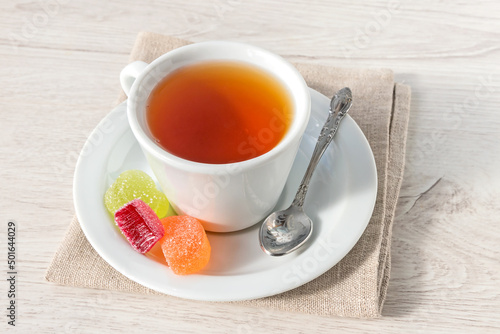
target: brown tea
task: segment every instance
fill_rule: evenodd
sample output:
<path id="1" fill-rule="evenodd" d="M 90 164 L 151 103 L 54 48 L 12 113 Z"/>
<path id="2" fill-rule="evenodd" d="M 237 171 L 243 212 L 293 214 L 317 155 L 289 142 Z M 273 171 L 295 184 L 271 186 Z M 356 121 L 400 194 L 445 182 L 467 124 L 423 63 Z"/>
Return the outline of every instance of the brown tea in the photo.
<path id="1" fill-rule="evenodd" d="M 286 88 L 272 75 L 257 67 L 239 62 L 211 61 L 190 65 L 177 69 L 160 81 L 151 93 L 147 104 L 146 118 L 151 135 L 160 146 L 172 154 L 184 159 L 204 163 L 218 164 L 244 161 L 261 155 L 269 151 L 277 145 L 287 132 L 292 119 L 292 101 Z"/>

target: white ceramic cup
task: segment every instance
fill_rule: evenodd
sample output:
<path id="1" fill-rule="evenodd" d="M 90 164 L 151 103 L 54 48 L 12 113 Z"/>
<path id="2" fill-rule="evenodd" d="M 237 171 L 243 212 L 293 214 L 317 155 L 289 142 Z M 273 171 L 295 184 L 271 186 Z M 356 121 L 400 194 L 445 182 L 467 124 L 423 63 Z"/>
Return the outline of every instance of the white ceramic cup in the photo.
<path id="1" fill-rule="evenodd" d="M 260 48 L 245 44 L 222 41 L 212 41 L 193 44 L 178 48 L 161 56 L 149 64 L 139 61 L 134 62 L 125 67 L 120 74 L 121 85 L 128 97 L 127 108 L 129 124 L 145 155 L 163 191 L 178 214 L 186 214 L 199 219 L 208 231 L 221 232 L 232 232 L 252 226 L 266 217 L 276 205 L 287 179 L 310 115 L 310 96 L 306 83 L 298 71 L 289 63 L 281 57 Z M 171 154 L 155 143 L 148 129 L 145 116 L 147 99 L 157 83 L 178 68 L 192 64 L 212 60 L 222 60 L 242 62 L 256 66 L 268 72 L 278 79 L 288 91 L 292 101 L 293 118 L 289 128 L 281 141 L 270 151 L 260 156 L 241 162 L 225 164 L 209 164 L 190 161 Z"/>

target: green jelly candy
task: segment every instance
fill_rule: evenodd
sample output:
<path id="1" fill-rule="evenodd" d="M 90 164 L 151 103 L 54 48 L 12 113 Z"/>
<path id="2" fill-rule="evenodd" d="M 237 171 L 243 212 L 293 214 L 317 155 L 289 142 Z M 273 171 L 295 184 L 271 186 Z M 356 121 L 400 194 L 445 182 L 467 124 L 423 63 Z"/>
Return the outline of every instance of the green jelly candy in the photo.
<path id="1" fill-rule="evenodd" d="M 138 170 L 128 170 L 121 173 L 114 183 L 110 187 L 106 192 L 104 198 L 105 206 L 112 215 L 118 210 L 126 204 L 135 199 L 140 199 L 150 206 L 152 210 L 156 213 L 159 218 L 162 218 L 166 215 L 169 208 L 169 203 L 165 195 L 159 190 L 157 188 L 152 178 L 145 172 Z"/>

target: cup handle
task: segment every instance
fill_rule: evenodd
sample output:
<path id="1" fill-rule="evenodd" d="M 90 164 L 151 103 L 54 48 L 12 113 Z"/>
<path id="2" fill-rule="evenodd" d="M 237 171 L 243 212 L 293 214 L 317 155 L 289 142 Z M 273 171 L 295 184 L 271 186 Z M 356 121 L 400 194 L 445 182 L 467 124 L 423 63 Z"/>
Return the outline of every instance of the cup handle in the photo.
<path id="1" fill-rule="evenodd" d="M 140 75 L 149 64 L 145 62 L 141 61 L 134 61 L 126 66 L 120 73 L 120 81 L 122 88 L 127 96 L 129 96 L 129 93 L 132 86 L 137 77 Z"/>

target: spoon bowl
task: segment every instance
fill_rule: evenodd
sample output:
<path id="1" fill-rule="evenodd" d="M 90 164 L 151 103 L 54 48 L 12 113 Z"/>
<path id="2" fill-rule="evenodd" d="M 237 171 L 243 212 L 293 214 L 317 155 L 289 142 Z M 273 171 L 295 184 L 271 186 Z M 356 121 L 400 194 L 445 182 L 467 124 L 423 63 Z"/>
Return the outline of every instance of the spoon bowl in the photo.
<path id="1" fill-rule="evenodd" d="M 301 246 L 311 236 L 313 227 L 312 221 L 305 213 L 302 209 L 296 206 L 291 206 L 290 208 L 272 213 L 265 221 L 261 228 L 261 248 L 268 254 L 274 256 L 282 255 L 293 251 Z"/>
<path id="2" fill-rule="evenodd" d="M 280 256 L 291 253 L 306 243 L 313 231 L 313 223 L 303 210 L 303 206 L 311 178 L 314 171 L 322 156 L 333 139 L 338 129 L 340 123 L 349 110 L 352 104 L 352 93 L 350 89 L 346 87 L 337 92 L 330 102 L 330 108 L 328 117 L 320 133 L 308 167 L 293 201 L 290 207 L 284 210 L 278 211 L 273 213 L 266 218 L 261 226 L 259 233 L 259 238 L 261 247 L 266 254 L 273 256 Z"/>

